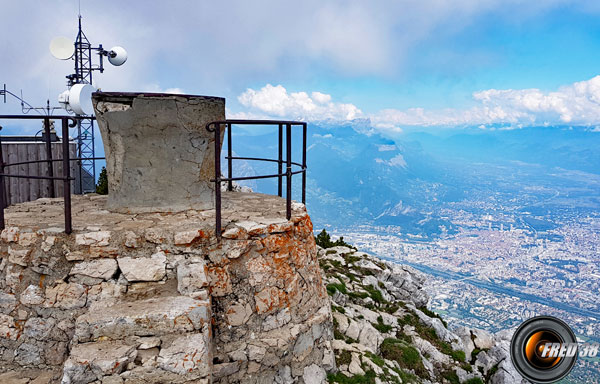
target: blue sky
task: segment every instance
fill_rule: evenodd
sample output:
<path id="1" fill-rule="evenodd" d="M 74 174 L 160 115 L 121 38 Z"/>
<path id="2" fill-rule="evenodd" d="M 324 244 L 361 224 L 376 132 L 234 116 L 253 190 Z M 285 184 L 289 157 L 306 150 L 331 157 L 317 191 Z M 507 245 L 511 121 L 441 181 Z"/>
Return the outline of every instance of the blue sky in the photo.
<path id="1" fill-rule="evenodd" d="M 81 1 L 84 29 L 93 44 L 126 46 L 130 60 L 121 68 L 108 67 L 104 74 L 96 74 L 97 86 L 108 91 L 168 91 L 225 96 L 230 117 L 280 117 L 319 120 L 369 119 L 383 133 L 397 133 L 409 129 L 431 127 L 558 124 L 596 125 L 600 119 L 600 68 L 600 6 L 591 1 L 439 0 L 403 1 L 220 1 Z M 49 56 L 48 45 L 53 36 L 75 37 L 78 4 L 76 0 L 44 2 L 0 0 L 0 11 L 6 23 L 1 41 L 0 81 L 13 91 L 22 89 L 27 100 L 39 106 L 49 97 L 52 103 L 65 88 L 64 76 L 72 71 L 72 61 L 61 62 Z M 19 112 L 18 103 L 0 104 L 0 113 Z"/>

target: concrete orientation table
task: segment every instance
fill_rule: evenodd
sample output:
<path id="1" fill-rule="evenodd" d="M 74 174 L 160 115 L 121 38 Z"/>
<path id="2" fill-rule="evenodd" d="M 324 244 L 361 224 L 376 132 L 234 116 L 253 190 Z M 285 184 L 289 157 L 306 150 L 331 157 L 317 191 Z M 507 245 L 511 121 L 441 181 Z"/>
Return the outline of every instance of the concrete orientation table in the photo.
<path id="1" fill-rule="evenodd" d="M 189 209 L 203 210 L 214 208 L 214 183 L 210 182 L 214 175 L 214 134 L 204 129 L 208 122 L 225 119 L 225 99 L 218 97 L 147 93 L 96 92 L 92 95 L 93 103 L 105 150 L 109 188 L 107 209 L 120 212 L 171 212 Z"/>

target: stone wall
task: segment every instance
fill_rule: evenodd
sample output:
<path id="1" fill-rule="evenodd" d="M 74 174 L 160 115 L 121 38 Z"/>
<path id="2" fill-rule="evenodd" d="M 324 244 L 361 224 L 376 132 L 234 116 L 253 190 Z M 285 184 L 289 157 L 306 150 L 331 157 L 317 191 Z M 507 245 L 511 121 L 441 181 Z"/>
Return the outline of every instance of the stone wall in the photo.
<path id="1" fill-rule="evenodd" d="M 188 211 L 177 213 L 118 214 L 105 211 L 105 197 L 93 196 L 74 197 L 73 206 L 74 234 L 66 235 L 62 230 L 62 205 L 60 200 L 44 199 L 11 207 L 6 211 L 7 227 L 0 235 L 0 371 L 0 381 L 4 383 L 54 382 L 73 383 L 320 383 L 335 366 L 331 343 L 332 336 L 330 307 L 318 263 L 310 218 L 301 204 L 295 204 L 291 220 L 285 220 L 285 200 L 274 196 L 242 193 L 225 193 L 223 200 L 223 241 L 217 241 L 214 232 L 214 211 Z"/>

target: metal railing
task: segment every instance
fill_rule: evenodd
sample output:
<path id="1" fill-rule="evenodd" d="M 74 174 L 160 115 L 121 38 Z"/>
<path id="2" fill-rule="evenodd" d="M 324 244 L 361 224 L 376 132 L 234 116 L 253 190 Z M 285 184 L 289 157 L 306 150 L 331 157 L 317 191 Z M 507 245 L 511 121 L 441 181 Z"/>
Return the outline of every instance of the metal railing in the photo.
<path id="1" fill-rule="evenodd" d="M 81 157 L 70 158 L 70 153 L 69 128 L 75 127 L 79 119 L 96 119 L 92 117 L 64 116 L 42 116 L 10 115 L 0 115 L 0 120 L 8 119 L 13 120 L 23 119 L 28 120 L 43 120 L 46 140 L 46 159 L 41 160 L 25 161 L 14 163 L 4 163 L 2 149 L 2 138 L 0 135 L 0 230 L 5 229 L 5 224 L 4 209 L 9 205 L 5 195 L 6 192 L 4 183 L 6 178 L 17 178 L 49 180 L 51 184 L 50 193 L 50 197 L 55 197 L 54 188 L 54 181 L 63 181 L 64 214 L 65 222 L 65 232 L 68 234 L 72 233 L 71 198 L 71 181 L 76 179 L 70 175 L 70 163 L 73 161 L 82 161 Z M 50 126 L 50 120 L 61 120 L 62 124 L 62 159 L 52 159 Z M 16 166 L 37 163 L 47 163 L 47 170 L 48 176 L 40 176 L 5 173 L 5 168 Z M 53 162 L 62 162 L 62 176 L 54 176 Z M 104 159 L 103 157 L 91 158 L 93 159 L 85 158 L 94 161 Z"/>
<path id="2" fill-rule="evenodd" d="M 222 182 L 227 182 L 227 190 L 231 191 L 233 187 L 233 181 L 251 180 L 273 178 L 278 178 L 278 196 L 282 197 L 282 183 L 284 176 L 286 180 L 286 216 L 289 221 L 291 217 L 292 187 L 292 176 L 296 174 L 302 174 L 302 203 L 305 204 L 306 192 L 306 159 L 307 123 L 294 121 L 262 120 L 229 120 L 215 121 L 206 125 L 206 129 L 215 134 L 215 178 L 211 180 L 215 185 L 216 234 L 221 239 L 221 188 Z M 250 157 L 232 157 L 232 125 L 278 125 L 278 159 Z M 278 173 L 272 174 L 255 176 L 233 177 L 232 172 L 232 160 L 241 160 L 274 162 L 278 164 Z M 302 126 L 302 163 L 292 161 L 292 126 Z M 221 125 L 225 125 L 227 136 L 227 177 L 221 177 Z M 283 157 L 283 129 L 285 125 L 286 146 L 285 161 Z M 292 170 L 293 165 L 301 168 L 298 170 Z M 282 171 L 285 163 L 285 172 Z"/>

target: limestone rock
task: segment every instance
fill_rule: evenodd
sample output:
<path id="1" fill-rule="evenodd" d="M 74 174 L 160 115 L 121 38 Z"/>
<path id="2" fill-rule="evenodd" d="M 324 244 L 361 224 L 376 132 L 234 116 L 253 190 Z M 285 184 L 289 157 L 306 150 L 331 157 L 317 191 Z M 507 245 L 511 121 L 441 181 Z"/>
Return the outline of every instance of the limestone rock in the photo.
<path id="1" fill-rule="evenodd" d="M 203 261 L 199 261 L 195 262 L 182 262 L 177 265 L 177 274 L 178 290 L 181 295 L 192 295 L 197 292 L 206 288 L 209 284 L 206 263 Z"/>
<path id="2" fill-rule="evenodd" d="M 118 267 L 117 262 L 113 259 L 98 259 L 96 260 L 86 261 L 75 264 L 71 270 L 69 274 L 72 275 L 79 275 L 106 280 L 110 279 L 116 272 Z"/>
<path id="3" fill-rule="evenodd" d="M 161 344 L 161 339 L 157 337 L 143 337 L 139 339 L 140 344 L 138 347 L 139 350 L 151 349 L 152 348 L 159 347 Z"/>
<path id="4" fill-rule="evenodd" d="M 63 368 L 63 383 L 88 383 L 97 379 L 99 380 L 104 376 L 106 376 L 120 373 L 126 368 L 127 364 L 134 361 L 137 353 L 135 347 L 126 345 L 119 342 L 106 341 L 93 343 L 75 344 L 71 350 L 70 355 Z"/>
<path id="5" fill-rule="evenodd" d="M 312 365 L 305 367 L 303 373 L 303 379 L 305 383 L 313 383 L 317 384 L 326 383 L 326 373 L 324 369 L 320 366 L 313 363 Z"/>
<path id="6" fill-rule="evenodd" d="M 17 301 L 15 295 L 8 293 L 0 292 L 0 313 L 7 314 L 11 313 L 16 307 L 17 305 Z"/>
<path id="7" fill-rule="evenodd" d="M 179 232 L 174 235 L 174 245 L 189 245 L 198 239 L 201 238 L 207 237 L 203 230 L 191 230 L 189 231 Z"/>
<path id="8" fill-rule="evenodd" d="M 24 267 L 27 267 L 31 261 L 30 254 L 31 256 L 31 249 L 15 249 L 9 246 L 8 248 L 9 262 L 20 265 Z"/>
<path id="9" fill-rule="evenodd" d="M 22 366 L 36 366 L 43 363 L 42 351 L 39 345 L 34 344 L 30 343 L 22 343 L 15 351 L 14 358 L 17 363 Z"/>
<path id="10" fill-rule="evenodd" d="M 11 316 L 3 314 L 0 314 L 0 339 L 9 339 L 14 340 L 18 337 L 18 332 L 15 326 L 14 318 Z"/>
<path id="11" fill-rule="evenodd" d="M 250 317 L 252 313 L 252 307 L 248 304 L 244 305 L 240 303 L 236 303 L 229 307 L 229 308 L 226 312 L 226 318 L 228 323 L 232 326 L 239 326 L 246 323 Z"/>
<path id="12" fill-rule="evenodd" d="M 480 329 L 474 329 L 471 331 L 474 337 L 473 341 L 475 346 L 480 349 L 489 349 L 493 347 L 494 343 L 493 337 L 490 333 Z"/>
<path id="13" fill-rule="evenodd" d="M 44 301 L 44 294 L 41 288 L 37 285 L 30 285 L 20 294 L 20 302 L 24 305 L 41 305 Z"/>
<path id="14" fill-rule="evenodd" d="M 17 227 L 7 227 L 1 232 L 0 237 L 0 239 L 6 243 L 17 242 L 19 238 L 19 228 Z"/>
<path id="15" fill-rule="evenodd" d="M 117 259 L 119 267 L 126 279 L 131 282 L 140 281 L 158 281 L 164 279 L 166 272 L 166 255 L 161 250 L 150 257 L 151 258 L 143 258 L 121 257 Z"/>
<path id="16" fill-rule="evenodd" d="M 197 378 L 209 376 L 211 364 L 207 335 L 202 333 L 195 333 L 189 335 L 180 337 L 176 339 L 168 346 L 163 346 L 158 357 L 158 364 L 161 369 L 182 375 L 191 376 Z"/>
<path id="17" fill-rule="evenodd" d="M 109 243 L 111 236 L 111 231 L 95 231 L 94 232 L 90 232 L 82 234 L 77 234 L 75 238 L 77 245 L 98 246 L 105 246 L 109 245 Z"/>
<path id="18" fill-rule="evenodd" d="M 55 307 L 65 309 L 72 309 L 84 307 L 86 305 L 87 297 L 87 290 L 83 285 L 75 283 L 61 283 L 53 287 L 48 287 L 46 290 L 46 299 L 44 305 L 47 307 Z"/>
<path id="19" fill-rule="evenodd" d="M 29 247 L 35 243 L 38 237 L 38 235 L 34 232 L 24 232 L 19 234 L 18 244 L 24 247 Z"/>
<path id="20" fill-rule="evenodd" d="M 44 341 L 50 338 L 53 328 L 56 324 L 56 320 L 51 317 L 46 319 L 39 317 L 30 317 L 26 322 L 24 326 L 24 335 L 37 340 Z"/>
<path id="21" fill-rule="evenodd" d="M 99 311 L 89 312 L 79 317 L 76 323 L 76 337 L 81 342 L 94 341 L 101 337 L 113 339 L 119 339 L 128 335 L 147 336 L 158 336 L 166 334 L 190 332 L 202 329 L 203 325 L 210 323 L 210 303 L 206 301 L 196 300 L 186 296 L 175 296 L 149 299 L 132 302 L 122 302 Z"/>
<path id="22" fill-rule="evenodd" d="M 370 349 L 374 352 L 378 351 L 380 345 L 383 341 L 384 338 L 381 335 L 371 324 L 367 322 L 362 324 L 362 329 L 360 333 L 359 340 L 360 343 Z"/>

